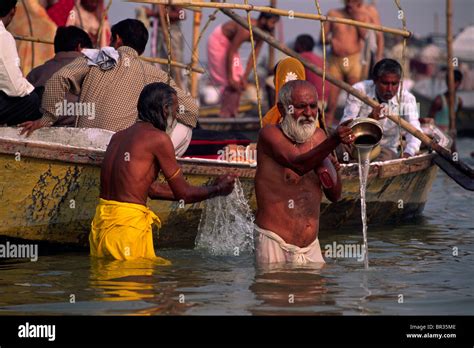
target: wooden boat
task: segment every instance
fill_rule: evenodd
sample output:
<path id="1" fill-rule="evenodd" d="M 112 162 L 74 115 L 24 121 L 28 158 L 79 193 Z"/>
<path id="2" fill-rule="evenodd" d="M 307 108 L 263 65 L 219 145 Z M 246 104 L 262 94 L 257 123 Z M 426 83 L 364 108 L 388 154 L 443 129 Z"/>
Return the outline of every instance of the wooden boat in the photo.
<path id="1" fill-rule="evenodd" d="M 99 196 L 100 165 L 112 132 L 96 129 L 53 128 L 37 130 L 29 139 L 18 135 L 19 128 L 0 128 L 0 237 L 17 238 L 33 241 L 45 241 L 57 244 L 87 247 L 89 228 Z M 432 155 L 426 154 L 407 159 L 371 163 L 367 192 L 368 220 L 370 225 L 388 223 L 421 215 L 438 168 L 432 164 Z M 188 248 L 193 247 L 205 202 L 181 206 L 176 202 L 150 201 L 149 206 L 160 216 L 163 225 L 155 239 L 157 247 L 171 247 Z M 343 226 L 360 225 L 360 213 L 358 169 L 356 164 L 344 164 L 341 169 L 344 185 L 342 201 L 336 203 L 322 202 L 321 230 L 336 230 Z M 239 175 L 245 195 L 252 209 L 257 209 L 253 185 L 256 166 L 248 163 L 231 163 L 215 160 L 180 159 L 186 179 L 193 185 L 206 185 L 216 176 L 229 172 Z"/>

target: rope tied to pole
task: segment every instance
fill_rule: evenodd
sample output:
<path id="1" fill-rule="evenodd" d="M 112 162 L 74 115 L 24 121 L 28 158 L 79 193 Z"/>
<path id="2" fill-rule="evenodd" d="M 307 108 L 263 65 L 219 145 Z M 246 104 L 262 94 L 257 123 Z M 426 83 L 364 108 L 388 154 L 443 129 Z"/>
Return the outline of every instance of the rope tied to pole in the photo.
<path id="1" fill-rule="evenodd" d="M 253 68 L 255 81 L 256 85 L 257 95 L 258 108 L 258 112 L 260 123 L 260 127 L 264 126 L 263 125 L 262 113 L 261 108 L 261 100 L 260 91 L 259 80 L 257 70 L 257 66 L 255 48 L 255 44 L 253 34 L 253 30 L 251 21 L 250 10 L 251 9 L 247 10 L 247 20 L 249 28 L 250 37 L 252 53 L 253 63 Z M 248 5 L 248 0 L 245 0 L 245 4 Z M 253 5 L 250 7 L 253 8 Z"/>
<path id="2" fill-rule="evenodd" d="M 397 94 L 398 108 L 398 117 L 399 139 L 401 149 L 400 156 L 403 157 L 404 150 L 403 145 L 402 138 L 401 115 L 400 111 L 403 110 L 403 90 L 405 71 L 404 72 L 406 57 L 406 50 L 407 38 L 403 36 L 402 51 L 402 58 L 401 56 L 402 64 L 401 62 L 402 70 L 401 79 L 399 93 Z M 395 4 L 399 11 L 399 17 L 402 22 L 403 30 L 407 31 L 406 30 L 406 18 L 405 13 L 400 4 L 400 0 L 394 0 Z M 401 14 L 401 18 L 400 17 Z"/>
<path id="3" fill-rule="evenodd" d="M 325 121 L 325 107 L 324 103 L 325 97 L 325 93 L 326 71 L 326 38 L 324 26 L 324 20 L 321 20 L 320 23 L 321 30 L 321 34 L 323 49 L 323 60 L 322 93 L 322 106 L 321 110 L 322 112 L 321 119 L 322 127 L 326 134 L 327 135 L 329 134 L 328 133 Z M 315 4 L 319 15 L 322 15 L 322 12 L 320 6 L 319 0 L 315 0 Z"/>
<path id="4" fill-rule="evenodd" d="M 167 70 L 168 74 L 167 84 L 170 85 L 171 79 L 171 52 L 172 48 L 171 47 L 171 24 L 169 14 L 169 7 L 165 5 L 165 11 L 167 27 L 168 36 L 167 38 L 168 58 Z"/>

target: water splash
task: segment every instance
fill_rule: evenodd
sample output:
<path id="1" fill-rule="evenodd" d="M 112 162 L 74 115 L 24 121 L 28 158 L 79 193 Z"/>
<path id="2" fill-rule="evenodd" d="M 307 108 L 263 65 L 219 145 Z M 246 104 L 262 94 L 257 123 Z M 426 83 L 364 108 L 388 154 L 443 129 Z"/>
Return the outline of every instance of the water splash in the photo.
<path id="1" fill-rule="evenodd" d="M 364 264 L 366 270 L 369 266 L 368 255 L 367 226 L 366 205 L 366 189 L 370 165 L 370 155 L 373 145 L 361 145 L 355 145 L 358 151 L 359 175 L 360 185 L 361 207 L 361 215 L 363 227 L 363 244 Z"/>
<path id="2" fill-rule="evenodd" d="M 254 217 L 244 194 L 240 181 L 237 179 L 235 185 L 234 190 L 229 196 L 223 197 L 218 197 L 208 200 L 202 214 L 198 230 L 198 234 L 196 240 L 196 249 L 201 249 L 213 255 L 232 255 L 237 256 L 242 253 L 252 252 L 254 247 L 253 236 Z"/>

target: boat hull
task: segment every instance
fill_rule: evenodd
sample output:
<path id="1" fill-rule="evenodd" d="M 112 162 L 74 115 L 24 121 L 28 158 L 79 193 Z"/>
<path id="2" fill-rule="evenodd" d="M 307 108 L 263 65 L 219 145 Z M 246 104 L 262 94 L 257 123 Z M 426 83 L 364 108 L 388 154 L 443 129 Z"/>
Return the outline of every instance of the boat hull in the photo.
<path id="1" fill-rule="evenodd" d="M 87 249 L 90 226 L 99 197 L 100 165 L 105 151 L 32 145 L 3 140 L 0 144 L 0 236 L 83 247 Z M 415 217 L 422 213 L 438 169 L 432 163 L 432 154 L 408 159 L 371 164 L 367 193 L 367 211 L 369 224 L 383 224 Z M 156 248 L 193 248 L 202 212 L 206 202 L 184 205 L 178 202 L 150 201 L 149 206 L 162 219 L 162 228 L 155 235 Z M 343 193 L 341 202 L 333 203 L 323 200 L 321 207 L 321 234 L 346 226 L 360 226 L 359 182 L 357 165 L 349 164 L 342 167 Z M 257 209 L 253 181 L 256 168 L 246 164 L 232 164 L 201 160 L 182 160 L 181 164 L 187 180 L 191 185 L 206 185 L 219 175 L 230 172 L 239 175 L 245 195 L 253 211 Z"/>

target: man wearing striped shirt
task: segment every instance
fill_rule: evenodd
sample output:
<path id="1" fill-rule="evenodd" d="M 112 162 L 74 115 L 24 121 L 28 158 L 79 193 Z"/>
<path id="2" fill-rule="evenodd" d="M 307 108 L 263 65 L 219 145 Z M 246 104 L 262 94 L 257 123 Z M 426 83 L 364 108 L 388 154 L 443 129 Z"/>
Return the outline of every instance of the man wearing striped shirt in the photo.
<path id="1" fill-rule="evenodd" d="M 400 157 L 398 148 L 401 147 L 400 140 L 400 129 L 399 125 L 384 116 L 386 114 L 399 115 L 417 129 L 421 130 L 420 126 L 418 109 L 415 97 L 404 88 L 400 100 L 398 99 L 402 69 L 400 64 L 396 61 L 392 59 L 383 59 L 374 66 L 372 74 L 374 80 L 367 80 L 356 83 L 353 87 L 374 100 L 378 101 L 380 107 L 373 109 L 351 94 L 347 98 L 341 123 L 357 117 L 369 117 L 378 120 L 381 124 L 383 128 L 383 136 L 380 143 L 381 147 L 381 154 L 375 159 L 380 161 L 394 159 Z M 401 156 L 405 158 L 416 155 L 420 148 L 421 141 L 407 132 L 406 137 L 406 145 L 402 149 Z"/>
<path id="2" fill-rule="evenodd" d="M 111 46 L 118 50 L 118 57 L 113 66 L 109 68 L 101 66 L 100 62 L 91 62 L 90 57 L 79 57 L 70 64 L 58 71 L 46 84 L 42 102 L 43 117 L 36 121 L 22 123 L 22 133 L 30 133 L 39 128 L 49 126 L 62 116 L 67 116 L 69 105 L 64 105 L 65 96 L 67 92 L 81 95 L 78 104 L 72 107 L 78 116 L 76 122 L 76 127 L 98 128 L 110 130 L 115 132 L 128 128 L 136 122 L 138 115 L 136 107 L 139 96 L 145 86 L 154 82 L 168 82 L 168 75 L 160 69 L 148 63 L 142 61 L 139 57 L 144 51 L 148 40 L 148 31 L 141 21 L 126 19 L 113 26 Z M 184 154 L 191 140 L 192 130 L 196 125 L 198 116 L 198 107 L 194 99 L 176 86 L 175 82 L 171 79 L 168 84 L 177 91 L 179 107 L 177 121 L 170 134 L 177 156 Z"/>

